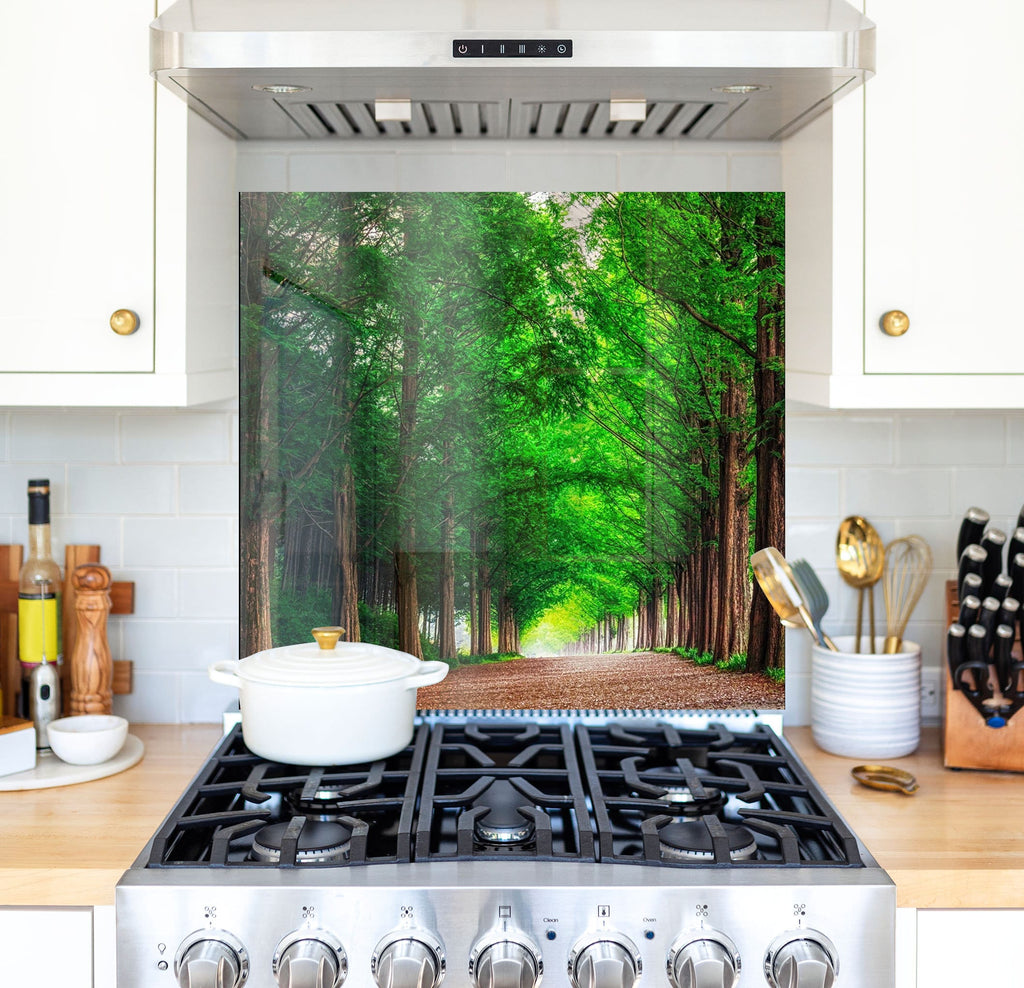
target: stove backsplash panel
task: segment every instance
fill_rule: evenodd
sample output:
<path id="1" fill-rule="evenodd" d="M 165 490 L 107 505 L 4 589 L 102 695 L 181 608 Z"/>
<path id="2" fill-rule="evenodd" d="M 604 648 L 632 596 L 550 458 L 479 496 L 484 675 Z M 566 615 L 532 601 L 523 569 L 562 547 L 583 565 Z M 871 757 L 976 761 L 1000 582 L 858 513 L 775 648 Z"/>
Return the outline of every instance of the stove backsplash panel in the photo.
<path id="1" fill-rule="evenodd" d="M 752 545 L 784 544 L 784 199 L 780 192 L 518 193 L 514 192 L 254 192 L 241 194 L 240 498 L 241 654 L 306 640 L 313 625 L 340 624 L 348 641 L 370 641 L 450 664 L 445 682 L 419 691 L 420 706 L 441 709 L 783 708 L 782 633 L 762 594 L 752 592 L 748 561 Z"/>

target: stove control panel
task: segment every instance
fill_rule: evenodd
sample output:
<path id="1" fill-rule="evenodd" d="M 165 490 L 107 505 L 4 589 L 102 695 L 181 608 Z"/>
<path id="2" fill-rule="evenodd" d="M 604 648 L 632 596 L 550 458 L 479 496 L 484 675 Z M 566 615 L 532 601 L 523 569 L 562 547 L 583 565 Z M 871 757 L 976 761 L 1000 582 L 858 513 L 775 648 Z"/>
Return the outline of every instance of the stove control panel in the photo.
<path id="1" fill-rule="evenodd" d="M 832 988 L 838 974 L 838 959 L 834 945 L 825 935 L 815 930 L 797 930 L 782 934 L 773 941 L 765 955 L 764 968 L 766 977 L 772 988 Z"/>
<path id="2" fill-rule="evenodd" d="M 667 961 L 667 972 L 673 988 L 734 988 L 738 980 L 741 968 L 740 954 L 732 940 L 718 931 L 704 930 L 697 936 L 688 933 L 678 936 L 669 951 Z"/>
<path id="3" fill-rule="evenodd" d="M 739 988 L 749 980 L 768 988 L 873 988 L 892 983 L 895 907 L 889 886 L 851 883 L 845 886 L 786 885 L 778 873 L 774 885 L 711 883 L 657 887 L 645 871 L 646 884 L 587 888 L 582 869 L 548 888 L 460 884 L 458 870 L 431 869 L 438 888 L 360 883 L 373 869 L 340 872 L 349 885 L 287 886 L 288 871 L 276 885 L 239 882 L 227 885 L 129 886 L 118 887 L 118 985 L 130 988 L 413 988 Z"/>

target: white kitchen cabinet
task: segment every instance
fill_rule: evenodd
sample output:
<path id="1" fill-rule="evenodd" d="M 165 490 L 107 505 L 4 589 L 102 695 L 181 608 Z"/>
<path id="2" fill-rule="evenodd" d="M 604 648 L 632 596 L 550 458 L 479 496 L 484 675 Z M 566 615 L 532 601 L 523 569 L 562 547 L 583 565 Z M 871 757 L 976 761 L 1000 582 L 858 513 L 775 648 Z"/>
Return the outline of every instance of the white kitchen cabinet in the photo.
<path id="1" fill-rule="evenodd" d="M 831 407 L 1019 407 L 1024 361 L 1012 298 L 1019 278 L 1020 231 L 1024 226 L 1024 200 L 1014 191 L 1018 176 L 1024 172 L 1024 107 L 997 94 L 1015 91 L 1015 36 L 1024 25 L 1024 9 L 998 0 L 977 0 L 966 20 L 950 0 L 871 0 L 865 12 L 877 23 L 877 75 L 783 147 L 784 183 L 787 193 L 787 396 Z M 890 309 L 907 312 L 911 328 L 901 337 L 886 336 L 879 323 Z"/>
<path id="2" fill-rule="evenodd" d="M 1024 969 L 1016 949 L 1024 920 L 1024 911 L 1011 909 L 929 909 L 917 911 L 917 988 L 951 988 L 968 985 L 987 984 L 1018 988 L 1024 984 Z"/>
<path id="3" fill-rule="evenodd" d="M 6 113 L 0 193 L 0 254 L 5 288 L 0 314 L 0 405 L 185 405 L 232 397 L 236 390 L 237 207 L 234 192 L 234 145 L 168 93 L 160 92 L 148 74 L 148 26 L 155 9 L 141 0 L 104 0 L 101 16 L 89 16 L 76 0 L 53 0 L 44 4 L 16 4 L 0 44 L 0 63 L 19 94 Z M 132 335 L 117 335 L 110 327 L 111 314 L 124 308 L 137 314 L 139 326 Z"/>
<path id="4" fill-rule="evenodd" d="M 93 911 L 90 907 L 73 908 L 0 908 L 0 983 L 13 986 L 22 985 L 38 988 L 94 988 L 93 950 Z"/>

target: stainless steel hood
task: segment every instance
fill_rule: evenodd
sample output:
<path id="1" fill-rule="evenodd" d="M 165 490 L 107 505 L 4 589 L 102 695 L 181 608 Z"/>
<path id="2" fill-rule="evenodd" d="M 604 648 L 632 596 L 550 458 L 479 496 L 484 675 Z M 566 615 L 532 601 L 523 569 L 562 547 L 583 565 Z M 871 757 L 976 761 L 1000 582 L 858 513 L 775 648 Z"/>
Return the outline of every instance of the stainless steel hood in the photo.
<path id="1" fill-rule="evenodd" d="M 482 0 L 178 0 L 151 25 L 151 70 L 155 77 L 223 131 L 236 139 L 653 139 L 670 140 L 718 139 L 779 140 L 799 129 L 874 74 L 874 25 L 843 0 Z"/>

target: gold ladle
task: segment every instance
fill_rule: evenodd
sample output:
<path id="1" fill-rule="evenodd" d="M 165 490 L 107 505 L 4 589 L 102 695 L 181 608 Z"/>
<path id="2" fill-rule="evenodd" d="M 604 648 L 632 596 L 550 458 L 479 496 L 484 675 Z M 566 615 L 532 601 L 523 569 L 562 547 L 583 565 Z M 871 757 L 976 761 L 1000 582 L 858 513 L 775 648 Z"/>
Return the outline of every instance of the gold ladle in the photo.
<path id="1" fill-rule="evenodd" d="M 836 549 L 837 569 L 846 583 L 859 591 L 857 613 L 855 652 L 860 652 L 860 644 L 863 622 L 863 603 L 866 591 L 868 600 L 870 637 L 869 642 L 869 652 L 875 653 L 875 629 L 873 587 L 883 575 L 885 551 L 882 541 L 877 531 L 867 520 L 860 516 L 849 516 L 841 522 L 837 538 Z"/>
<path id="2" fill-rule="evenodd" d="M 818 645 L 837 652 L 837 648 L 826 635 L 824 643 L 817 632 L 805 600 L 789 565 L 777 548 L 769 546 L 756 552 L 751 557 L 751 565 L 758 584 L 778 615 L 784 622 L 797 620 L 804 625 Z"/>

